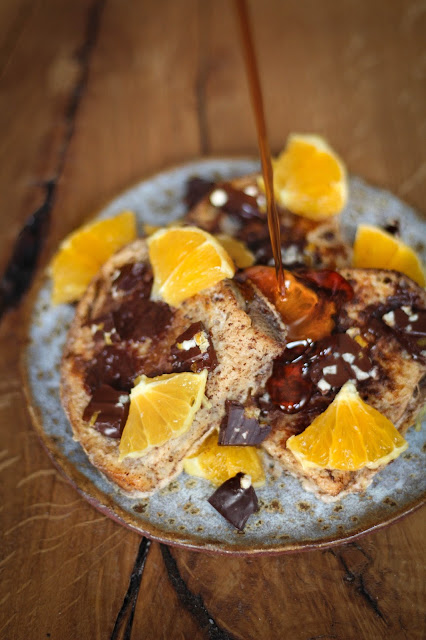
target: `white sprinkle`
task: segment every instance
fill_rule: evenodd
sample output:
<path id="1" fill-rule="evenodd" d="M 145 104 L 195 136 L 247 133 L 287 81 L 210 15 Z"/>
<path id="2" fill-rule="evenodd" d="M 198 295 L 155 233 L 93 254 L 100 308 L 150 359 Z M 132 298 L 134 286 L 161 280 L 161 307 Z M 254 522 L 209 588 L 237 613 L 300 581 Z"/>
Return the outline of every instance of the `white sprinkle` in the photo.
<path id="1" fill-rule="evenodd" d="M 406 331 L 409 332 L 411 332 L 413 329 L 411 324 L 408 324 L 406 327 Z"/>
<path id="2" fill-rule="evenodd" d="M 324 375 L 335 375 L 337 372 L 337 365 L 332 365 L 330 366 L 324 367 L 323 371 Z"/>
<path id="3" fill-rule="evenodd" d="M 342 359 L 346 362 L 352 364 L 355 360 L 355 355 L 351 353 L 347 352 L 349 353 L 345 353 L 342 355 Z"/>
<path id="4" fill-rule="evenodd" d="M 124 404 L 128 403 L 129 401 L 129 396 L 126 394 L 124 394 L 119 396 L 119 403 Z"/>
<path id="5" fill-rule="evenodd" d="M 222 207 L 228 200 L 228 196 L 225 190 L 221 189 L 215 189 L 210 195 L 210 201 L 213 206 L 218 207 Z"/>
<path id="6" fill-rule="evenodd" d="M 411 322 L 415 322 L 417 321 L 419 316 L 417 315 L 419 314 L 413 314 L 409 316 L 409 321 Z"/>
<path id="7" fill-rule="evenodd" d="M 321 392 L 327 392 L 331 389 L 331 385 L 324 379 L 321 379 L 318 383 L 317 385 Z"/>
<path id="8" fill-rule="evenodd" d="M 243 439 L 246 440 L 248 436 L 248 432 L 246 431 L 241 434 Z"/>
<path id="9" fill-rule="evenodd" d="M 351 327 L 345 332 L 352 338 L 360 334 L 360 332 L 359 328 L 355 327 Z"/>
<path id="10" fill-rule="evenodd" d="M 387 325 L 392 327 L 395 326 L 395 316 L 394 311 L 391 311 L 384 315 L 383 316 L 382 320 L 383 319 Z"/>
<path id="11" fill-rule="evenodd" d="M 250 488 L 251 484 L 251 476 L 247 474 L 245 474 L 241 477 L 240 481 L 240 485 L 242 489 L 246 489 Z"/>
<path id="12" fill-rule="evenodd" d="M 283 262 L 289 264 L 303 260 L 297 245 L 291 245 L 287 248 L 282 250 L 282 258 Z"/>
<path id="13" fill-rule="evenodd" d="M 368 379 L 370 376 L 370 374 L 371 373 L 362 371 L 360 368 L 355 365 L 352 365 L 352 369 L 354 372 L 356 376 L 357 380 L 362 381 Z"/>
<path id="14" fill-rule="evenodd" d="M 401 308 L 404 313 L 409 316 L 410 315 L 412 314 L 412 308 L 409 306 L 402 306 Z"/>
<path id="15" fill-rule="evenodd" d="M 258 188 L 254 185 L 249 185 L 243 190 L 245 194 L 250 196 L 255 197 L 258 195 Z"/>
<path id="16" fill-rule="evenodd" d="M 182 343 L 177 343 L 176 347 L 180 350 L 182 350 L 186 351 L 191 349 L 197 347 L 197 344 L 194 336 L 191 339 L 183 341 Z"/>

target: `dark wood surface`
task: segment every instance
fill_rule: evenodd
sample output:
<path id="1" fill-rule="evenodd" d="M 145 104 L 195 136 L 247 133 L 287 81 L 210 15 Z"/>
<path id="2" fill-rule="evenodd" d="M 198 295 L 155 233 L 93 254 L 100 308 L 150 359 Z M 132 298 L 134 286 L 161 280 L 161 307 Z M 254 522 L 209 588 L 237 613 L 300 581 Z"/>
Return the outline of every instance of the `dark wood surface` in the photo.
<path id="1" fill-rule="evenodd" d="M 256 138 L 232 6 L 228 0 L 0 0 L 0 266 L 3 271 L 11 254 L 13 242 L 28 217 L 42 205 L 51 210 L 51 227 L 41 262 L 45 265 L 61 238 L 103 203 L 137 180 L 172 164 L 208 154 L 256 153 Z M 252 0 L 251 6 L 272 149 L 279 152 L 290 131 L 311 131 L 325 135 L 344 158 L 350 171 L 389 189 L 424 212 L 426 191 L 425 48 L 426 2 L 403 0 L 305 0 Z M 424 510 L 418 511 L 388 528 L 333 549 L 267 558 L 224 558 L 150 545 L 133 619 L 132 639 L 334 639 L 425 638 L 424 618 Z M 110 639 L 116 624 L 115 638 L 124 637 L 127 617 L 116 625 L 134 569 L 141 570 L 140 537 L 99 514 L 81 498 L 56 471 L 33 432 L 24 398 L 18 365 L 24 316 L 20 308 L 5 315 L 0 328 L 0 472 L 1 476 L 0 637 L 7 639 Z"/>

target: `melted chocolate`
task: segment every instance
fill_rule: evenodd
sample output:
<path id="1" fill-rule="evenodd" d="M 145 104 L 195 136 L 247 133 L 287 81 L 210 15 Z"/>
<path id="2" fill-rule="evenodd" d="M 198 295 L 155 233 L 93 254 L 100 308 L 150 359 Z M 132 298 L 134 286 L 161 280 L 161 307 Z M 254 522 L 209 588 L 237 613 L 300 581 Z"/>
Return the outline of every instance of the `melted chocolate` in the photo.
<path id="1" fill-rule="evenodd" d="M 242 531 L 249 517 L 259 509 L 258 500 L 255 492 L 252 486 L 244 487 L 244 482 L 248 477 L 240 472 L 233 477 L 224 482 L 213 494 L 208 501 L 228 522 L 241 531 Z"/>
<path id="2" fill-rule="evenodd" d="M 86 368 L 85 375 L 85 382 L 86 386 L 92 393 L 101 386 L 106 384 L 117 390 L 124 391 L 130 391 L 133 385 L 133 381 L 139 372 L 139 358 L 127 348 L 125 349 L 118 346 L 110 345 L 103 348 L 93 359 Z"/>
<path id="3" fill-rule="evenodd" d="M 330 399 L 345 382 L 351 379 L 358 383 L 368 379 L 373 373 L 373 364 L 366 350 L 346 334 L 336 334 L 326 337 L 313 344 L 308 341 L 299 341 L 289 344 L 280 357 L 275 360 L 272 375 L 267 384 L 267 389 L 271 402 L 287 413 L 297 413 L 306 407 L 318 389 L 324 394 L 331 392 Z"/>
<path id="4" fill-rule="evenodd" d="M 226 400 L 226 414 L 223 419 L 220 428 L 218 440 L 218 445 L 247 446 L 251 446 L 259 444 L 269 435 L 271 429 L 270 425 L 260 425 L 258 418 L 249 414 L 253 413 L 253 406 L 245 407 L 238 402 Z"/>
<path id="5" fill-rule="evenodd" d="M 92 426 L 98 431 L 106 436 L 117 439 L 121 437 L 128 416 L 129 408 L 129 395 L 115 389 L 108 385 L 104 384 L 95 390 L 92 397 L 83 414 L 83 420 L 90 422 L 94 419 Z"/>
<path id="6" fill-rule="evenodd" d="M 177 372 L 192 372 L 197 373 L 205 369 L 209 371 L 215 369 L 218 364 L 216 353 L 212 342 L 210 333 L 206 330 L 202 322 L 194 323 L 177 338 L 175 344 L 171 347 L 172 363 L 173 370 Z M 195 340 L 196 335 L 201 334 L 202 344 L 198 345 Z"/>
<path id="7" fill-rule="evenodd" d="M 387 303 L 378 305 L 371 305 L 362 312 L 366 322 L 366 331 L 377 338 L 381 338 L 392 335 L 415 360 L 426 361 L 426 310 L 420 309 L 416 306 L 413 294 L 409 295 L 404 291 L 401 297 L 397 295 L 388 298 Z"/>
<path id="8" fill-rule="evenodd" d="M 140 262 L 136 263 L 129 263 L 120 268 L 116 276 L 113 280 L 112 287 L 113 290 L 129 293 L 138 290 L 143 297 L 149 298 L 152 289 L 153 275 L 152 270 L 149 264 L 145 262 Z"/>
<path id="9" fill-rule="evenodd" d="M 114 322 L 116 329 L 122 340 L 129 340 L 142 341 L 148 338 L 160 338 L 163 333 L 170 327 L 173 316 L 173 311 L 166 303 L 149 300 L 142 296 L 139 291 L 124 300 L 118 310 L 113 312 Z"/>

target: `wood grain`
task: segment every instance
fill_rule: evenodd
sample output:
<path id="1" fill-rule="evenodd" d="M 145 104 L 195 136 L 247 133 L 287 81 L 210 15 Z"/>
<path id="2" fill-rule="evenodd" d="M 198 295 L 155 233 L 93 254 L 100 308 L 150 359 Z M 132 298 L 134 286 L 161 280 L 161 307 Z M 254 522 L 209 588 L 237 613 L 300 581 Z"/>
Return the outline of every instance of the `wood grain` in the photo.
<path id="1" fill-rule="evenodd" d="M 0 216 L 0 267 L 6 264 L 14 238 L 28 216 L 45 200 L 47 181 L 55 185 L 51 229 L 42 263 L 46 263 L 61 238 L 112 196 L 144 175 L 202 154 L 256 153 L 256 139 L 233 12 L 227 0 L 147 0 L 142 3 L 129 0 L 0 0 Z M 423 34 L 426 26 L 426 3 L 417 0 L 325 1 L 267 0 L 251 3 L 272 148 L 279 150 L 292 129 L 325 134 L 344 157 L 350 171 L 390 189 L 424 211 L 426 131 Z M 424 508 L 390 527 L 335 549 L 269 558 L 223 558 L 152 545 L 143 574 L 134 617 L 132 639 L 298 639 L 425 638 Z M 56 471 L 32 431 L 23 395 L 18 367 L 22 314 L 19 309 L 5 317 L 0 328 L 1 528 L 0 637 L 9 640 L 33 638 L 71 639 L 82 638 L 109 639 L 128 588 L 141 539 L 93 510 Z"/>

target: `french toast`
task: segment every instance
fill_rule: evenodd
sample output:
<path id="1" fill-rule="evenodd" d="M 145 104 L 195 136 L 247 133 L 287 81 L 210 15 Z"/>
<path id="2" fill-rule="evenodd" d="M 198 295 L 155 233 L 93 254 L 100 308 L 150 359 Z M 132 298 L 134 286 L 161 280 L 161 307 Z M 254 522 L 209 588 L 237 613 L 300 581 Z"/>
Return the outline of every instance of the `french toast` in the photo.
<path id="1" fill-rule="evenodd" d="M 285 342 L 285 328 L 278 313 L 256 287 L 252 287 L 248 297 L 234 281 L 225 280 L 206 291 L 187 299 L 180 307 L 172 310 L 166 303 L 149 301 L 152 274 L 150 270 L 146 241 L 141 238 L 117 253 L 106 263 L 88 289 L 78 305 L 63 357 L 61 373 L 61 394 L 63 405 L 71 423 L 75 437 L 82 445 L 92 463 L 123 489 L 134 494 L 147 494 L 164 486 L 181 472 L 184 458 L 190 455 L 221 421 L 225 412 L 225 400 L 230 399 L 244 403 L 250 394 L 254 395 L 260 392 L 271 373 L 273 360 L 281 351 Z M 203 323 L 211 338 L 218 364 L 208 375 L 206 390 L 207 402 L 198 411 L 190 428 L 185 434 L 149 451 L 142 458 L 118 460 L 119 438 L 108 436 L 104 429 L 101 433 L 85 414 L 92 397 L 103 384 L 123 394 L 114 399 L 123 404 L 135 378 L 142 373 L 149 376 L 172 372 L 172 347 L 178 336 L 194 323 Z M 142 327 L 143 337 L 134 333 L 139 318 L 152 315 L 154 335 L 147 337 L 147 326 Z M 135 304 L 138 318 L 128 311 Z M 139 288 L 144 281 L 146 285 L 144 292 Z M 134 273 L 129 272 L 130 265 Z"/>
<path id="2" fill-rule="evenodd" d="M 360 337 L 366 344 L 372 365 L 370 375 L 361 375 L 361 380 L 355 380 L 362 399 L 386 416 L 402 434 L 414 423 L 425 401 L 426 389 L 425 381 L 426 367 L 424 353 L 416 359 L 405 341 L 381 319 L 397 309 L 424 309 L 426 305 L 426 292 L 410 279 L 397 272 L 383 270 L 349 269 L 340 269 L 340 274 L 353 286 L 354 297 L 341 308 L 337 322 L 337 331 Z M 364 468 L 358 471 L 345 471 L 322 469 L 311 469 L 305 470 L 286 446 L 287 440 L 293 435 L 301 433 L 326 407 L 337 393 L 329 386 L 322 391 L 317 385 L 308 404 L 299 413 L 287 414 L 272 406 L 268 412 L 272 428 L 271 432 L 262 445 L 269 455 L 279 462 L 283 469 L 300 479 L 305 489 L 313 492 L 323 500 L 335 500 L 350 492 L 361 492 L 368 486 L 377 470 Z"/>

